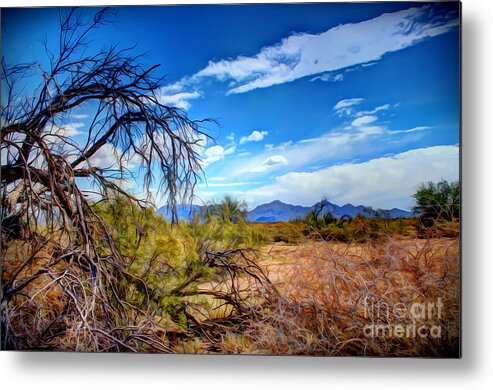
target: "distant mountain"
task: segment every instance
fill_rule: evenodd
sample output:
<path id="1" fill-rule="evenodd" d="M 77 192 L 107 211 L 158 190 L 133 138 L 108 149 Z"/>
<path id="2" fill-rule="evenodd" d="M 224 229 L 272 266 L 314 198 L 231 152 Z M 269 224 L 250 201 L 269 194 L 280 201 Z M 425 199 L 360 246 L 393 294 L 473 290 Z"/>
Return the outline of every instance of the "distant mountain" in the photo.
<path id="1" fill-rule="evenodd" d="M 199 214 L 203 208 L 203 206 L 194 205 L 186 204 L 177 205 L 177 214 L 179 219 L 191 220 L 194 213 Z M 172 220 L 172 214 L 171 209 L 166 206 L 162 206 L 155 212 L 159 215 L 161 215 L 167 220 Z"/>
<path id="2" fill-rule="evenodd" d="M 388 210 L 389 214 L 391 219 L 402 218 L 409 218 L 415 216 L 416 216 L 416 214 L 412 212 L 407 211 L 395 208 L 390 209 L 392 210 Z"/>
<path id="3" fill-rule="evenodd" d="M 286 204 L 276 199 L 275 201 L 257 206 L 247 214 L 247 221 L 252 222 L 269 222 L 286 221 L 298 219 L 303 219 L 310 210 L 312 208 L 296 205 Z"/>
<path id="4" fill-rule="evenodd" d="M 320 201 L 311 207 L 287 204 L 277 200 L 268 203 L 260 205 L 248 212 L 246 219 L 250 222 L 285 222 L 300 219 L 304 219 L 307 213 L 316 208 L 320 208 Z M 394 208 L 390 210 L 378 210 L 377 212 L 361 205 L 357 206 L 348 203 L 342 206 L 340 206 L 327 202 L 322 210 L 322 214 L 328 212 L 337 217 L 347 216 L 354 217 L 359 214 L 364 216 L 373 218 L 384 217 L 393 219 L 398 218 L 408 218 L 413 216 L 412 212 Z M 193 213 L 199 213 L 207 208 L 207 206 L 189 205 L 178 205 L 177 212 L 179 219 L 191 220 Z M 165 205 L 157 210 L 158 215 L 163 215 L 165 219 L 171 220 L 171 211 Z"/>
<path id="5" fill-rule="evenodd" d="M 257 218 L 254 222 L 258 223 L 263 222 L 276 222 L 277 220 L 276 218 L 272 216 L 268 217 L 260 216 L 262 217 Z"/>
<path id="6" fill-rule="evenodd" d="M 388 218 L 392 219 L 399 218 L 408 218 L 413 216 L 414 213 L 403 210 L 395 208 L 388 210 L 375 210 L 361 205 L 355 206 L 349 203 L 342 206 L 335 205 L 329 202 L 322 210 L 322 214 L 328 211 L 332 213 L 336 217 L 348 216 L 353 217 L 357 216 L 359 214 L 371 218 Z M 320 206 L 320 201 L 310 209 L 319 208 Z"/>
<path id="7" fill-rule="evenodd" d="M 286 204 L 278 200 L 265 204 L 259 205 L 248 213 L 247 220 L 251 222 L 285 222 L 297 219 L 304 219 L 308 212 L 316 208 L 320 208 L 320 202 L 310 207 L 296 205 Z M 412 217 L 413 213 L 403 210 L 395 208 L 388 210 L 380 210 L 376 211 L 361 205 L 357 206 L 348 203 L 343 206 L 339 206 L 327 201 L 321 212 L 322 214 L 329 212 L 336 217 L 349 216 L 354 217 L 360 214 L 364 216 L 373 218 L 384 217 L 393 219 L 398 218 L 407 218 Z"/>

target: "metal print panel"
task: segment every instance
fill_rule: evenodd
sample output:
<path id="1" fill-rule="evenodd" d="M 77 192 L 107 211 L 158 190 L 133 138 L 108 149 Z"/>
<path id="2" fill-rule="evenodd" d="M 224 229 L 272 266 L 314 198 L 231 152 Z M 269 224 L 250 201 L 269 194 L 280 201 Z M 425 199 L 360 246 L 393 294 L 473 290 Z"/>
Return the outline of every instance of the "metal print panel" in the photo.
<path id="1" fill-rule="evenodd" d="M 1 347 L 5 350 L 21 350 L 337 356 L 460 357 L 460 3 L 363 2 L 350 3 L 52 8 L 2 8 L 1 151 Z"/>

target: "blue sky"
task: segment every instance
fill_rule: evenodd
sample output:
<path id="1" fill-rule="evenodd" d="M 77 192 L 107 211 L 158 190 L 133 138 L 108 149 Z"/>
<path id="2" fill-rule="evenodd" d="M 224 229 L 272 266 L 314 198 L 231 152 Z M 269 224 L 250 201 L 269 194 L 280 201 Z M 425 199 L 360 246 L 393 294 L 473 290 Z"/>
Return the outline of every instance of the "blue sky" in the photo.
<path id="1" fill-rule="evenodd" d="M 325 195 L 332 202 L 370 205 L 376 207 L 410 209 L 413 205 L 412 195 L 420 182 L 459 179 L 459 25 L 458 3 L 364 3 L 340 4 L 308 4 L 127 7 L 116 8 L 116 23 L 100 27 L 93 36 L 93 48 L 118 43 L 123 47 L 137 45 L 137 51 L 147 53 L 143 60 L 148 65 L 160 63 L 159 73 L 166 76 L 166 83 L 160 92 L 162 102 L 184 108 L 193 119 L 212 118 L 218 122 L 206 127 L 215 140 L 205 145 L 202 154 L 206 181 L 197 187 L 196 204 L 230 194 L 245 200 L 252 206 L 277 199 L 291 204 L 311 205 Z M 49 43 L 57 37 L 57 9 L 8 9 L 2 11 L 3 54 L 8 62 L 45 61 L 41 42 L 45 36 Z M 84 140 L 84 113 L 80 112 L 70 124 L 74 138 Z M 139 194 L 140 183 L 133 183 L 133 190 Z M 166 202 L 155 193 L 157 204 Z M 101 165 L 107 161 L 104 155 L 99 155 Z M 86 8 L 88 17 L 95 10 Z"/>

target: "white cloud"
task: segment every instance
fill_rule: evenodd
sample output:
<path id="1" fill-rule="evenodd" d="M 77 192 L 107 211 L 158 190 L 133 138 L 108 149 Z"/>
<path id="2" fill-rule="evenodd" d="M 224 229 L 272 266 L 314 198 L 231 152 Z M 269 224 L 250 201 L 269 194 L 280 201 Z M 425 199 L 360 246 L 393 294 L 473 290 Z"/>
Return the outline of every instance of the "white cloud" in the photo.
<path id="1" fill-rule="evenodd" d="M 196 99 L 202 96 L 202 93 L 197 91 L 189 92 L 179 92 L 171 94 L 165 94 L 166 89 L 161 89 L 161 94 L 157 97 L 160 104 L 171 106 L 182 109 L 187 110 L 190 108 L 191 104 L 189 101 L 190 100 Z"/>
<path id="2" fill-rule="evenodd" d="M 223 182 L 219 183 L 209 183 L 206 185 L 203 186 L 206 187 L 211 187 L 213 188 L 218 187 L 233 187 L 251 185 L 255 185 L 260 183 L 258 182 L 227 182 L 221 183 Z"/>
<path id="3" fill-rule="evenodd" d="M 211 164 L 224 158 L 224 149 L 222 146 L 216 145 L 206 149 L 204 153 L 205 158 L 203 161 L 203 165 L 206 166 Z"/>
<path id="4" fill-rule="evenodd" d="M 333 75 L 332 73 L 324 73 L 319 76 L 313 77 L 314 78 L 310 79 L 310 82 L 313 82 L 318 80 L 326 82 L 330 81 L 335 82 L 343 81 L 344 79 L 344 75 L 341 73 Z"/>
<path id="5" fill-rule="evenodd" d="M 291 141 L 286 141 L 288 142 L 284 142 L 276 146 L 272 144 L 267 144 L 265 145 L 265 149 L 269 151 L 276 150 L 284 150 L 288 147 L 292 145 L 294 143 Z"/>
<path id="6" fill-rule="evenodd" d="M 81 122 L 75 122 L 62 125 L 51 124 L 45 128 L 42 137 L 51 150 L 64 156 L 68 162 L 72 162 L 80 156 L 82 148 L 77 141 L 70 137 L 84 133 L 78 130 L 86 125 Z M 82 161 L 76 168 L 87 168 L 88 166 L 102 168 L 118 168 L 120 162 L 125 169 L 132 169 L 142 163 L 141 158 L 133 153 L 127 153 L 124 157 L 122 150 L 118 147 L 113 146 L 112 144 L 106 143 L 99 148 L 87 161 Z M 30 163 L 39 168 L 46 167 L 46 161 L 43 155 L 38 148 L 35 148 L 30 155 Z M 69 140 L 62 140 L 62 137 L 67 137 Z"/>
<path id="7" fill-rule="evenodd" d="M 352 122 L 352 126 L 357 127 L 371 123 L 377 120 L 378 119 L 376 116 L 366 115 L 364 116 L 362 116 L 356 119 Z"/>
<path id="8" fill-rule="evenodd" d="M 394 134 L 411 133 L 423 131 L 431 129 L 431 127 L 427 126 L 418 126 L 413 128 L 404 130 L 390 130 L 386 133 L 390 134 Z"/>
<path id="9" fill-rule="evenodd" d="M 364 99 L 360 98 L 351 98 L 347 99 L 339 100 L 333 108 L 338 115 L 340 116 L 344 115 L 348 115 L 348 116 L 354 113 L 354 108 L 353 110 L 352 106 L 360 104 Z"/>
<path id="10" fill-rule="evenodd" d="M 337 111 L 338 110 L 344 108 L 346 108 L 360 103 L 365 99 L 359 98 L 350 98 L 348 99 L 344 99 L 337 102 L 333 109 Z"/>
<path id="11" fill-rule="evenodd" d="M 383 104 L 385 105 L 378 106 L 372 110 L 363 111 L 357 112 L 356 111 L 355 116 L 359 117 L 360 116 L 371 115 L 376 113 L 380 111 L 387 110 L 390 108 L 390 104 Z"/>
<path id="12" fill-rule="evenodd" d="M 217 176 L 219 177 L 212 177 L 208 179 L 211 181 L 225 181 L 229 179 L 227 177 L 223 177 Z"/>
<path id="13" fill-rule="evenodd" d="M 243 144 L 247 142 L 256 142 L 260 141 L 264 139 L 264 137 L 268 135 L 268 132 L 266 131 L 262 131 L 254 130 L 251 134 L 247 136 L 241 137 L 240 142 L 240 144 Z"/>
<path id="14" fill-rule="evenodd" d="M 235 147 L 234 145 L 230 147 L 225 150 L 225 155 L 228 155 L 234 153 L 236 150 L 236 145 Z"/>
<path id="15" fill-rule="evenodd" d="M 231 154 L 235 152 L 236 148 L 236 146 L 232 146 L 227 149 L 219 145 L 215 145 L 206 149 L 204 152 L 205 157 L 202 162 L 203 166 L 207 166 L 222 159 L 226 156 Z"/>
<path id="16" fill-rule="evenodd" d="M 406 135 L 426 130 L 431 128 L 427 126 L 418 126 L 410 129 L 398 130 L 388 129 L 384 126 L 370 125 L 355 128 L 351 127 L 346 129 L 332 132 L 317 137 L 302 139 L 295 143 L 287 142 L 278 145 L 267 144 L 264 151 L 253 155 L 247 159 L 233 159 L 217 173 L 234 180 L 245 175 L 266 172 L 265 161 L 272 156 L 273 151 L 278 151 L 289 163 L 289 170 L 304 169 L 308 166 L 333 164 L 338 161 L 351 159 L 371 154 L 389 151 L 388 144 L 394 141 L 393 137 L 399 137 L 399 142 L 404 145 L 407 143 Z M 287 165 L 279 164 L 271 167 L 268 171 L 285 171 Z M 375 142 L 376 139 L 380 139 L 386 137 L 385 142 Z M 236 157 L 246 156 L 244 152 L 236 154 Z"/>
<path id="17" fill-rule="evenodd" d="M 296 80 L 303 77 L 322 74 L 321 78 L 328 78 L 324 74 L 358 66 L 364 67 L 374 64 L 386 54 L 407 48 L 425 39 L 444 34 L 460 24 L 456 11 L 445 15 L 432 4 L 391 13 L 386 13 L 372 19 L 359 22 L 340 25 L 318 34 L 295 33 L 283 39 L 275 45 L 264 47 L 254 56 L 239 56 L 233 59 L 224 59 L 217 61 L 210 61 L 206 67 L 193 75 L 185 77 L 168 87 L 172 93 L 184 92 L 187 88 L 198 84 L 205 78 L 211 78 L 221 82 L 227 82 L 229 87 L 228 94 L 244 93 L 259 88 L 264 88 Z M 334 82 L 343 79 L 342 74 L 334 76 Z"/>
<path id="18" fill-rule="evenodd" d="M 71 122 L 73 123 L 61 124 L 63 125 L 53 124 L 53 123 L 46 126 L 44 130 L 42 135 L 44 142 L 46 142 L 49 147 L 55 150 L 60 153 L 74 152 L 77 143 L 71 138 L 84 133 L 79 130 L 86 125 L 82 122 Z M 65 138 L 69 139 L 69 141 L 63 139 Z"/>
<path id="19" fill-rule="evenodd" d="M 397 12 L 383 14 L 373 19 L 360 22 L 340 25 L 319 34 L 296 33 L 284 39 L 276 45 L 265 47 L 257 54 L 251 57 L 242 56 L 232 59 L 210 62 L 209 65 L 191 78 L 213 77 L 220 81 L 232 80 L 235 85 L 228 93 L 243 93 L 258 88 L 263 88 L 295 80 L 303 77 L 342 69 L 356 65 L 377 61 L 387 53 L 404 49 L 424 39 L 436 36 L 447 32 L 458 24 L 457 15 L 436 15 L 432 6 L 417 7 Z"/>
<path id="20" fill-rule="evenodd" d="M 452 145 L 448 145 L 410 150 L 406 152 L 387 157 L 378 158 L 361 163 L 338 165 L 312 172 L 291 172 L 277 177 L 274 184 L 238 193 L 253 205 L 277 199 L 290 203 L 300 203 L 306 205 L 310 205 L 320 200 L 321 196 L 326 194 L 332 202 L 339 204 L 352 203 L 356 205 L 362 204 L 385 209 L 396 207 L 406 209 L 412 208 L 412 196 L 415 192 L 417 187 L 423 182 L 445 180 L 454 181 L 459 179 L 459 147 Z"/>
<path id="21" fill-rule="evenodd" d="M 283 165 L 288 165 L 288 161 L 285 156 L 279 155 L 274 155 L 264 160 L 261 165 L 254 167 L 249 171 L 251 172 L 258 173 L 262 173 L 271 170 L 274 166 Z"/>
<path id="22" fill-rule="evenodd" d="M 64 125 L 51 124 L 45 129 L 45 133 L 51 134 L 52 135 L 65 137 L 69 137 L 77 135 L 84 133 L 78 130 L 85 126 L 83 122 L 71 122 L 73 123 L 62 124 Z"/>
<path id="23" fill-rule="evenodd" d="M 381 126 L 363 126 L 358 129 L 359 131 L 359 135 L 362 136 L 372 135 L 381 134 L 385 133 L 387 131 Z"/>
<path id="24" fill-rule="evenodd" d="M 117 163 L 117 159 L 119 154 L 116 148 L 110 144 L 106 144 L 99 148 L 94 155 L 90 157 L 89 162 L 92 167 L 97 167 L 108 168 L 115 167 Z M 82 167 L 86 165 L 85 163 L 82 163 Z"/>
<path id="25" fill-rule="evenodd" d="M 331 79 L 334 81 L 343 81 L 344 79 L 344 75 L 342 74 L 338 74 L 336 75 Z"/>
<path id="26" fill-rule="evenodd" d="M 341 159 L 353 154 L 358 151 L 358 147 L 364 140 L 353 133 L 333 132 L 320 137 L 302 140 L 296 143 L 292 143 L 283 147 L 273 146 L 273 150 L 282 150 L 282 157 L 288 161 L 291 169 L 299 168 L 309 164 L 314 164 L 323 161 L 334 161 L 335 158 Z M 222 174 L 232 178 L 241 176 L 252 172 L 257 173 L 280 169 L 287 166 L 287 164 L 279 164 L 271 166 L 268 170 L 264 164 L 272 157 L 272 150 L 265 150 L 264 152 L 254 155 L 245 161 L 245 160 L 232 161 L 227 168 Z"/>

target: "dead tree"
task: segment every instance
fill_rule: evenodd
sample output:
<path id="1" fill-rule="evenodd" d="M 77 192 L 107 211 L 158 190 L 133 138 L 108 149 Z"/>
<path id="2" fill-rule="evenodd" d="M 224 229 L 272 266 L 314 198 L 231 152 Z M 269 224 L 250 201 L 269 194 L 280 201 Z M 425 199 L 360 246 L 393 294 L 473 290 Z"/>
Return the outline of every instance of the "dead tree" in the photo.
<path id="1" fill-rule="evenodd" d="M 164 79 L 155 75 L 158 65 L 144 68 L 138 55 L 133 55 L 131 49 L 120 49 L 116 45 L 89 55 L 88 38 L 92 30 L 108 21 L 113 15 L 111 9 L 104 9 L 96 13 L 91 23 L 84 23 L 78 9 L 60 10 L 60 31 L 58 47 L 54 52 L 44 45 L 50 64 L 47 70 L 37 64 L 9 64 L 2 60 L 1 143 L 1 210 L 2 258 L 10 240 L 20 239 L 31 244 L 30 258 L 24 259 L 14 272 L 4 277 L 2 289 L 2 348 L 37 348 L 35 342 L 13 330 L 12 322 L 23 323 L 29 333 L 28 324 L 40 316 L 21 300 L 12 303 L 16 294 L 26 294 L 26 288 L 41 277 L 46 277 L 63 290 L 65 306 L 52 316 L 52 322 L 44 324 L 43 337 L 48 338 L 62 327 L 61 320 L 69 315 L 80 318 L 81 328 L 76 333 L 87 350 L 133 350 L 137 341 L 146 342 L 149 332 L 129 331 L 109 332 L 115 316 L 124 316 L 131 307 L 120 300 L 113 284 L 118 277 L 127 277 L 109 231 L 93 209 L 94 200 L 108 198 L 116 194 L 138 201 L 125 187 L 126 180 L 132 179 L 127 165 L 134 161 L 143 172 L 143 187 L 148 194 L 150 185 L 157 186 L 167 196 L 173 211 L 177 202 L 191 198 L 196 183 L 200 180 L 201 168 L 199 155 L 201 142 L 206 136 L 199 128 L 201 122 L 190 120 L 184 111 L 162 104 L 158 95 Z M 82 144 L 73 141 L 74 129 L 68 126 L 81 112 L 82 107 L 87 116 L 86 141 Z M 27 76 L 37 78 L 39 85 L 28 94 L 17 85 Z M 34 259 L 49 247 L 49 260 L 35 266 Z M 101 153 L 111 154 L 114 161 L 106 166 L 99 165 Z M 102 239 L 107 249 L 104 255 L 98 246 Z M 155 348 L 166 350 L 152 341 Z"/>

